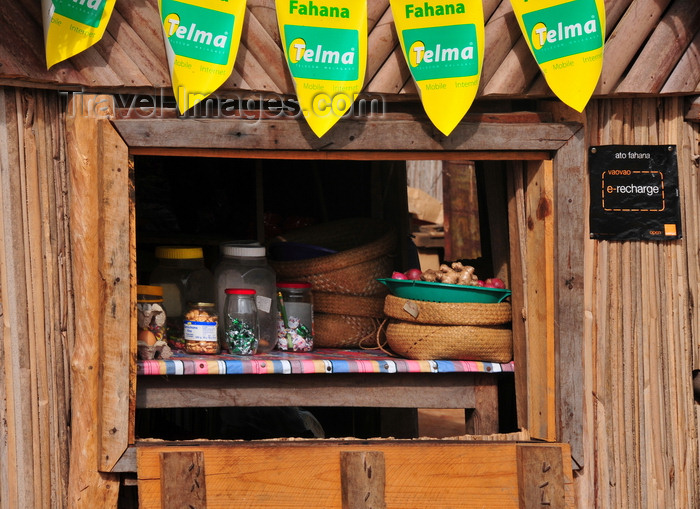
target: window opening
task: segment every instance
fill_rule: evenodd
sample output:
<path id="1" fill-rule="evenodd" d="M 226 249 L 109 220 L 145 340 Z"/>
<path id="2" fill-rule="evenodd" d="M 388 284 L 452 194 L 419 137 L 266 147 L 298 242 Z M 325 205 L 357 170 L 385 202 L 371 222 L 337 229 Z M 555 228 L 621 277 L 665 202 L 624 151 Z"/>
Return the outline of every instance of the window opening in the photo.
<path id="1" fill-rule="evenodd" d="M 469 178 L 459 180 L 459 185 L 470 185 L 472 214 L 468 232 L 458 231 L 461 196 L 442 185 L 457 185 L 455 179 L 445 178 L 445 164 L 441 161 L 371 161 L 337 160 L 330 161 L 147 156 L 134 156 L 134 177 L 138 283 L 146 283 L 155 263 L 154 250 L 157 245 L 197 245 L 203 248 L 206 266 L 212 271 L 219 257 L 219 244 L 224 241 L 250 239 L 265 244 L 275 236 L 309 224 L 351 217 L 381 217 L 393 223 L 402 234 L 400 252 L 394 267 L 398 272 L 424 265 L 414 241 L 421 227 L 431 223 L 439 229 L 445 210 L 424 220 L 410 213 L 407 190 L 420 187 L 443 207 L 445 197 L 452 197 L 453 233 L 469 241 L 469 231 L 476 234 L 477 247 L 472 258 L 459 257 L 447 260 L 444 243 L 434 249 L 436 261 L 461 261 L 474 265 L 479 274 L 495 276 L 491 256 L 487 193 L 483 169 L 480 164 L 468 166 Z M 334 437 L 355 436 L 359 438 L 382 436 L 382 410 L 375 408 L 313 408 L 265 407 L 138 409 L 136 415 L 136 436 L 178 440 L 198 438 L 219 439 L 258 439 L 288 436 L 311 437 L 315 436 Z M 405 433 L 441 437 L 464 428 L 465 416 L 452 410 L 403 409 L 412 424 Z M 513 374 L 499 374 L 499 417 L 502 432 L 516 431 Z M 505 203 L 506 197 L 504 188 L 489 191 Z M 451 253 L 464 253 L 452 245 Z M 435 427 L 436 419 L 444 425 Z"/>

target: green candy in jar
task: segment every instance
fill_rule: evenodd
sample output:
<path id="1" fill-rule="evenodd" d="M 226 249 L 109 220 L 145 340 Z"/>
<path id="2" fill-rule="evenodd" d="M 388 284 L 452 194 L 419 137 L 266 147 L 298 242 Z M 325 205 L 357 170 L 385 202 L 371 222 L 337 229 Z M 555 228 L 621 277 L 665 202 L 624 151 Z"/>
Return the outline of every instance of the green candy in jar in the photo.
<path id="1" fill-rule="evenodd" d="M 229 288 L 224 291 L 226 295 L 225 306 L 225 316 L 223 346 L 227 348 L 232 355 L 252 355 L 257 353 L 259 341 L 259 333 L 257 309 L 255 301 L 256 290 L 247 288 Z"/>

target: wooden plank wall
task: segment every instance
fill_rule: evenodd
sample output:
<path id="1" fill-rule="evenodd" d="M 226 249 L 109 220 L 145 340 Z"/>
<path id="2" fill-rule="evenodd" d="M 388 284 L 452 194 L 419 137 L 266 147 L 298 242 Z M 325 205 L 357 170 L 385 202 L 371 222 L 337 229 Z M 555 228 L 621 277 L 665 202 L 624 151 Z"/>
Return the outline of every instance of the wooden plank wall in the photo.
<path id="1" fill-rule="evenodd" d="M 69 366 L 74 334 L 68 215 L 68 186 L 65 162 L 65 138 L 61 110 L 56 93 L 0 87 L 0 293 L 3 323 L 0 332 L 0 396 L 0 473 L 0 509 L 64 507 L 67 493 L 69 450 Z"/>
<path id="2" fill-rule="evenodd" d="M 584 441 L 586 464 L 576 479 L 578 508 L 700 508 L 700 484 L 698 462 L 698 406 L 693 399 L 691 369 L 699 367 L 698 346 L 699 317 L 697 306 L 699 296 L 700 202 L 697 160 L 698 152 L 698 128 L 683 121 L 685 111 L 683 98 L 592 101 L 587 108 L 587 145 L 628 144 L 677 144 L 684 235 L 682 240 L 664 243 L 587 241 L 585 257 L 586 271 L 586 311 L 585 358 L 592 361 L 581 382 L 586 386 Z"/>

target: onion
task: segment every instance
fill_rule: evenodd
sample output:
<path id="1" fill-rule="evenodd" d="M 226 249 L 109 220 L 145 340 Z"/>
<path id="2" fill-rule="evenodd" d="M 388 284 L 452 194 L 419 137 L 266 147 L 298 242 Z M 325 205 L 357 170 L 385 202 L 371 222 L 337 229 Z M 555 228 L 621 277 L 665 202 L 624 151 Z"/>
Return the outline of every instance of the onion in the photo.
<path id="1" fill-rule="evenodd" d="M 407 279 L 412 280 L 419 280 L 421 279 L 422 271 L 419 269 L 415 268 L 411 268 L 404 273 Z"/>

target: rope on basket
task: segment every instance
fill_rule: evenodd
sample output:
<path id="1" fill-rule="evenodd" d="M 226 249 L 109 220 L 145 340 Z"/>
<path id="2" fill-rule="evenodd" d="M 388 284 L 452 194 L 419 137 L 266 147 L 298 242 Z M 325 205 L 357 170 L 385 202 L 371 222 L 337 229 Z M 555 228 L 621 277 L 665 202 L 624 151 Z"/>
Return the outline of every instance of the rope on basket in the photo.
<path id="1" fill-rule="evenodd" d="M 386 334 L 383 335 L 383 342 L 382 339 L 382 332 L 385 325 L 389 320 L 389 318 L 384 318 L 378 325 L 376 332 L 367 335 L 360 339 L 359 344 L 359 348 L 367 350 L 379 350 L 388 355 L 394 357 L 399 357 L 397 354 L 386 348 L 387 344 Z M 376 346 L 372 345 L 363 345 L 364 341 L 373 337 L 375 338 Z"/>

